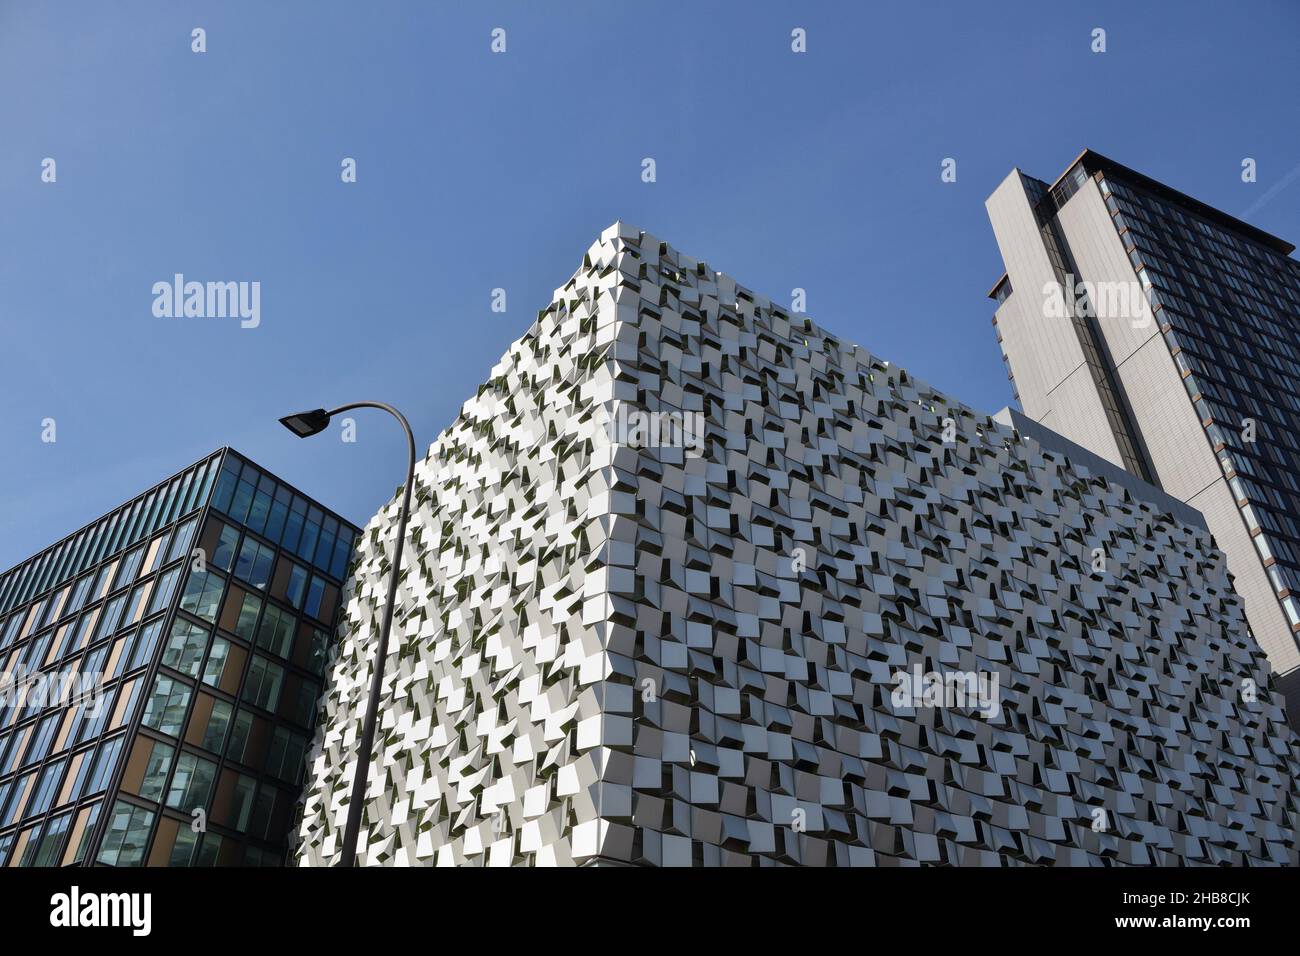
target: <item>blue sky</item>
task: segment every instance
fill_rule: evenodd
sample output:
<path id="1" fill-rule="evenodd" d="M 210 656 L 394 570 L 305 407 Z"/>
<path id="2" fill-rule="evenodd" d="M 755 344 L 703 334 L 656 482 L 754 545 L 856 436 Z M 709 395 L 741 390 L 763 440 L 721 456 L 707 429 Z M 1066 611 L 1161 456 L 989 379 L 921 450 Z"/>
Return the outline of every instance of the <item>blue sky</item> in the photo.
<path id="1" fill-rule="evenodd" d="M 371 397 L 403 407 L 426 448 L 611 221 L 630 221 L 778 301 L 800 286 L 818 323 L 989 413 L 1010 400 L 984 294 L 1002 270 L 982 201 L 1014 165 L 1051 181 L 1085 145 L 1238 215 L 1300 165 L 1295 105 L 1300 8 L 1292 3 L 1181 3 L 1173 20 L 1166 4 L 917 3 L 893 4 L 519 2 L 515 3 L 0 2 L 0 274 L 0 567 L 5 569 L 214 448 L 228 443 L 360 524 L 401 482 L 404 450 L 396 426 L 378 414 L 358 417 L 358 441 L 295 440 L 275 422 L 284 412 Z M 236 320 L 155 318 L 151 286 L 180 272 L 194 280 L 261 282 L 261 326 L 242 330 Z M 1249 216 L 1261 228 L 1300 240 L 1300 184 L 1293 180 Z M 1260 182 L 1242 184 L 1239 164 L 1255 157 Z M 790 52 L 792 28 L 807 29 L 808 53 Z M 357 159 L 358 182 L 340 182 L 342 158 Z M 939 181 L 943 158 L 957 159 L 957 183 Z M 1090 52 L 1092 28 L 1107 30 L 1107 53 Z M 207 30 L 207 53 L 190 52 L 193 27 Z M 506 53 L 489 52 L 492 28 L 506 29 Z M 641 182 L 642 158 L 656 159 L 657 183 Z M 495 287 L 507 289 L 508 312 L 490 311 Z M 57 183 L 40 182 L 44 158 L 56 159 Z M 41 441 L 44 418 L 56 420 L 57 442 Z"/>

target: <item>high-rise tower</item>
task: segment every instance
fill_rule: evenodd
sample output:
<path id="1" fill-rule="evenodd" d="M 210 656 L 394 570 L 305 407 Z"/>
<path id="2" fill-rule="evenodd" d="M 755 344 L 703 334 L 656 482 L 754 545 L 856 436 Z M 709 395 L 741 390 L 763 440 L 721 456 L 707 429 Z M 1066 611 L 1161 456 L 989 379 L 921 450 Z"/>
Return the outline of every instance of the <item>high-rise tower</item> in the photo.
<path id="1" fill-rule="evenodd" d="M 999 341 L 1025 415 L 1151 482 L 1202 512 L 1242 595 L 1250 625 L 1289 700 L 1292 721 L 1300 720 L 1300 365 L 1300 268 L 1290 244 L 1092 151 L 1084 151 L 1052 185 L 1014 170 L 986 201 L 1007 274 L 993 287 Z"/>

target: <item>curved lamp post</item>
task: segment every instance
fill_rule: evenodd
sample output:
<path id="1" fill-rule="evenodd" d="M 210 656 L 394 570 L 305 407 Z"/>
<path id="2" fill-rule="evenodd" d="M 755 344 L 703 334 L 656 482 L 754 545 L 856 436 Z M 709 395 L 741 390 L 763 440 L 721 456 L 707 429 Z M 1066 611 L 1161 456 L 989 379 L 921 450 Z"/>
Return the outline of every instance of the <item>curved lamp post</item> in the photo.
<path id="1" fill-rule="evenodd" d="M 408 521 L 416 458 L 414 439 L 409 424 L 400 411 L 385 403 L 367 401 L 347 404 L 331 410 L 319 409 L 294 414 L 280 419 L 282 424 L 300 438 L 305 438 L 325 430 L 334 415 L 357 408 L 376 408 L 387 412 L 397 419 L 404 429 L 408 446 L 408 467 L 387 598 L 367 705 L 345 830 L 340 867 L 354 867 L 368 770 L 374 741 L 377 712 L 401 565 L 405 534 Z"/>

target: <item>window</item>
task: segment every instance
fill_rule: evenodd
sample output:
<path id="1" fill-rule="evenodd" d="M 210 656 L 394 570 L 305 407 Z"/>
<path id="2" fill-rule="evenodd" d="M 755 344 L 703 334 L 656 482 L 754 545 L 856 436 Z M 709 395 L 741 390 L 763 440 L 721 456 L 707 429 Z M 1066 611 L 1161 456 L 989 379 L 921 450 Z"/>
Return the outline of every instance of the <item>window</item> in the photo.
<path id="1" fill-rule="evenodd" d="M 188 867 L 194 865 L 195 853 L 200 835 L 194 832 L 190 826 L 181 825 L 178 829 L 169 858 L 168 867 Z"/>
<path id="2" fill-rule="evenodd" d="M 125 736 L 118 736 L 102 744 L 90 771 L 83 796 L 90 796 L 103 791 L 107 786 L 119 758 Z"/>
<path id="3" fill-rule="evenodd" d="M 123 560 L 119 568 L 117 576 L 113 586 L 114 590 L 124 587 L 134 581 L 144 556 L 144 548 L 140 547 L 130 552 Z"/>
<path id="4" fill-rule="evenodd" d="M 338 526 L 337 520 L 331 517 L 326 517 L 324 523 L 314 560 L 315 565 L 322 570 L 328 571 L 336 543 Z"/>
<path id="5" fill-rule="evenodd" d="M 168 539 L 168 533 L 164 533 L 151 542 L 146 560 L 142 570 L 145 574 L 154 572 L 162 565 L 167 551 Z"/>
<path id="6" fill-rule="evenodd" d="M 111 644 L 103 643 L 84 655 L 80 664 L 77 668 L 84 683 L 102 682 L 102 666 L 111 648 Z"/>
<path id="7" fill-rule="evenodd" d="M 32 640 L 27 646 L 22 658 L 22 670 L 33 672 L 41 669 L 51 636 L 49 632 L 40 637 Z"/>
<path id="8" fill-rule="evenodd" d="M 331 645 L 330 634 L 320 629 L 312 628 L 305 666 L 318 676 L 323 675 L 328 663 Z"/>
<path id="9" fill-rule="evenodd" d="M 139 789 L 139 796 L 156 802 L 161 801 L 175 749 L 171 746 L 160 741 L 153 741 L 146 743 L 147 738 L 141 738 L 142 745 L 148 746 L 151 742 L 152 749 L 147 762 L 142 782 Z"/>
<path id="10" fill-rule="evenodd" d="M 335 546 L 334 555 L 328 570 L 332 576 L 341 580 L 346 576 L 348 560 L 352 550 L 352 543 L 353 535 L 349 530 L 341 528 Z"/>
<path id="11" fill-rule="evenodd" d="M 296 564 L 291 564 L 286 595 L 289 602 L 296 610 L 301 610 L 308 577 L 307 571 Z"/>
<path id="12" fill-rule="evenodd" d="M 47 716 L 40 722 L 29 746 L 24 760 L 20 766 L 24 768 L 43 760 L 49 750 L 57 726 L 63 715 L 62 711 L 56 711 Z"/>
<path id="13" fill-rule="evenodd" d="M 1300 606 L 1293 597 L 1288 597 L 1281 603 L 1284 609 L 1289 623 L 1293 629 L 1300 627 Z"/>
<path id="14" fill-rule="evenodd" d="M 212 646 L 202 676 L 202 681 L 209 686 L 221 687 L 226 677 L 227 666 L 231 661 L 231 643 L 218 635 L 213 638 Z M 237 675 L 233 676 L 237 685 Z"/>
<path id="15" fill-rule="evenodd" d="M 183 485 L 188 484 L 188 479 L 177 478 L 172 481 L 168 488 L 165 499 L 155 513 L 150 524 L 150 531 L 156 529 L 158 525 L 169 520 L 174 513 L 173 508 L 177 501 L 178 491 L 183 495 Z"/>
<path id="16" fill-rule="evenodd" d="M 19 627 L 21 625 L 24 615 L 20 614 L 13 614 L 6 622 L 3 633 L 3 637 L 0 637 L 0 648 L 7 647 L 15 637 Z"/>
<path id="17" fill-rule="evenodd" d="M 284 674 L 283 668 L 260 655 L 254 655 L 244 687 L 243 699 L 265 710 L 273 712 L 277 709 Z"/>
<path id="18" fill-rule="evenodd" d="M 207 645 L 208 631 L 184 618 L 179 617 L 173 623 L 172 632 L 162 657 L 162 664 L 192 677 L 197 676 L 201 666 L 204 652 Z"/>
<path id="19" fill-rule="evenodd" d="M 78 820 L 78 826 L 81 835 L 77 842 L 77 847 L 73 856 L 69 863 L 74 864 L 79 864 L 83 862 L 91 840 L 102 804 L 97 803 L 81 810 Z"/>
<path id="20" fill-rule="evenodd" d="M 149 698 L 143 718 L 143 724 L 172 737 L 178 736 L 183 725 L 191 691 L 187 685 L 164 675 L 159 675 Z"/>
<path id="21" fill-rule="evenodd" d="M 67 813 L 53 819 L 48 823 L 39 839 L 30 841 L 22 862 L 22 866 L 49 867 L 58 865 L 72 817 L 72 813 Z"/>
<path id="22" fill-rule="evenodd" d="M 89 636 L 97 610 L 93 610 L 83 615 L 72 625 L 66 625 L 68 630 L 59 652 L 60 659 L 81 647 Z"/>
<path id="23" fill-rule="evenodd" d="M 274 500 L 271 507 L 264 533 L 266 537 L 274 542 L 279 542 L 283 530 L 290 500 L 290 493 L 284 487 L 277 487 L 274 494 Z"/>
<path id="24" fill-rule="evenodd" d="M 123 624 L 131 624 L 137 622 L 143 614 L 144 605 L 152 587 L 153 581 L 147 581 L 137 586 L 131 593 L 123 619 Z"/>
<path id="25" fill-rule="evenodd" d="M 235 559 L 239 536 L 238 528 L 228 525 L 222 524 L 218 542 L 209 563 L 225 571 L 229 572 Z"/>
<path id="26" fill-rule="evenodd" d="M 217 754 L 221 754 L 233 710 L 231 703 L 214 699 L 212 704 L 210 713 L 200 746 L 204 749 Z"/>
<path id="27" fill-rule="evenodd" d="M 13 852 L 13 857 L 11 861 L 11 866 L 20 867 L 29 865 L 28 861 L 29 853 L 25 850 L 35 842 L 39 827 L 39 823 L 33 823 L 18 835 L 17 844 Z"/>
<path id="28" fill-rule="evenodd" d="M 6 827 L 17 820 L 22 809 L 24 798 L 35 774 L 32 773 L 15 781 L 11 791 L 9 803 L 0 816 L 0 828 Z"/>
<path id="29" fill-rule="evenodd" d="M 214 623 L 224 587 L 224 581 L 219 575 L 202 571 L 192 571 L 185 587 L 180 606 L 184 610 L 206 620 L 210 623 Z"/>
<path id="30" fill-rule="evenodd" d="M 246 466 L 241 479 L 237 484 L 227 514 L 237 521 L 244 522 L 248 514 L 248 509 L 252 501 L 255 491 L 253 482 L 257 480 L 257 472 L 250 466 Z"/>
<path id="31" fill-rule="evenodd" d="M 100 617 L 95 635 L 96 640 L 105 637 L 114 632 L 119 619 L 121 615 L 121 611 L 126 599 L 125 595 L 119 595 L 111 600 L 105 605 L 104 610 Z"/>
<path id="32" fill-rule="evenodd" d="M 319 688 L 315 682 L 308 680 L 303 680 L 299 683 L 291 711 L 285 716 L 292 721 L 305 727 L 311 727 L 319 697 Z"/>
<path id="33" fill-rule="evenodd" d="M 270 829 L 278 794 L 277 788 L 263 784 L 259 789 L 255 800 L 249 827 L 249 833 L 262 839 L 271 839 Z"/>
<path id="34" fill-rule="evenodd" d="M 307 746 L 307 738 L 279 726 L 274 732 L 267 756 L 265 771 L 287 782 L 295 782 L 301 769 Z"/>
<path id="35" fill-rule="evenodd" d="M 171 601 L 179 575 L 182 569 L 178 566 L 167 571 L 158 578 L 149 607 L 148 614 L 154 614 L 168 606 Z"/>
<path id="36" fill-rule="evenodd" d="M 261 544 L 251 537 L 246 537 L 240 550 L 234 574 L 261 590 L 265 590 L 269 583 L 274 557 L 273 549 Z"/>
<path id="37" fill-rule="evenodd" d="M 73 613 L 79 610 L 83 605 L 90 588 L 92 580 L 92 576 L 88 574 L 79 579 L 75 586 L 70 599 L 68 603 L 62 611 L 65 616 Z"/>
<path id="38" fill-rule="evenodd" d="M 227 455 L 223 461 L 219 477 L 212 498 L 212 506 L 223 512 L 228 510 L 240 468 L 239 462 L 231 456 Z"/>
<path id="39" fill-rule="evenodd" d="M 75 769 L 75 776 L 67 788 L 66 801 L 75 801 L 79 799 L 93 763 L 94 752 L 92 747 L 78 752 L 72 758 L 72 765 Z"/>
<path id="40" fill-rule="evenodd" d="M 305 501 L 295 496 L 291 505 L 281 546 L 287 550 L 296 551 L 305 521 L 306 509 Z"/>
<path id="41" fill-rule="evenodd" d="M 114 804 L 98 859 L 100 863 L 115 866 L 138 866 L 142 863 L 146 841 L 153 822 L 154 812 L 130 805 L 120 800 Z"/>
<path id="42" fill-rule="evenodd" d="M 303 534 L 297 550 L 299 556 L 308 561 L 312 561 L 320 537 L 323 514 L 320 509 L 314 506 L 309 506 Z"/>
<path id="43" fill-rule="evenodd" d="M 120 677 L 127 670 L 138 631 L 132 629 L 119 638 L 118 643 L 121 649 L 116 656 L 116 662 L 112 673 L 106 676 L 106 680 Z"/>
<path id="44" fill-rule="evenodd" d="M 313 576 L 309 588 L 304 611 L 313 618 L 320 619 L 321 602 L 325 591 L 325 582 L 317 576 Z"/>
<path id="45" fill-rule="evenodd" d="M 206 807 L 216 772 L 216 763 L 189 753 L 181 753 L 167 798 L 167 806 L 190 813 L 201 807 Z"/>
<path id="46" fill-rule="evenodd" d="M 243 598 L 235 626 L 235 632 L 238 636 L 252 643 L 263 601 L 255 595 L 246 593 Z"/>
<path id="47" fill-rule="evenodd" d="M 249 867 L 277 867 L 284 863 L 282 854 L 278 852 L 259 848 L 249 844 L 245 849 L 243 865 Z"/>
<path id="48" fill-rule="evenodd" d="M 113 697 L 119 690 L 115 687 L 109 689 L 100 700 L 93 699 L 82 705 L 80 715 L 82 722 L 77 731 L 77 743 L 84 742 L 98 735 L 102 730 L 112 711 Z"/>
<path id="49" fill-rule="evenodd" d="M 257 634 L 257 645 L 281 658 L 288 658 L 292 648 L 295 626 L 295 620 L 292 615 L 272 605 L 268 606 Z"/>
<path id="50" fill-rule="evenodd" d="M 57 612 L 67 594 L 67 588 L 65 587 L 49 598 L 45 605 L 45 612 L 42 616 L 38 627 L 44 627 L 55 622 Z"/>
<path id="51" fill-rule="evenodd" d="M 204 835 L 197 858 L 192 865 L 210 867 L 216 864 L 220 855 L 223 843 L 222 837 L 215 833 L 210 832 Z"/>
<path id="52" fill-rule="evenodd" d="M 266 475 L 262 475 L 259 481 L 258 489 L 254 495 L 245 523 L 247 527 L 259 534 L 263 533 L 264 527 L 270 512 L 275 486 L 275 482 Z"/>
<path id="53" fill-rule="evenodd" d="M 197 519 L 191 519 L 177 528 L 168 556 L 167 561 L 169 562 L 189 553 L 190 544 Z"/>
<path id="54" fill-rule="evenodd" d="M 227 758 L 243 763 L 248 763 L 246 759 L 249 740 L 252 734 L 254 719 L 252 714 L 245 710 L 240 710 L 236 715 L 233 722 L 226 754 Z"/>
<path id="55" fill-rule="evenodd" d="M 164 622 L 160 619 L 148 624 L 139 631 L 133 652 L 130 667 L 133 670 L 151 662 Z"/>
<path id="56" fill-rule="evenodd" d="M 90 600 L 97 600 L 103 597 L 108 588 L 109 579 L 114 569 L 115 565 L 111 564 L 100 569 L 90 593 Z"/>
<path id="57" fill-rule="evenodd" d="M 251 818 L 256 788 L 256 781 L 251 777 L 241 774 L 237 778 L 226 824 L 242 833 L 246 831 Z"/>
<path id="58" fill-rule="evenodd" d="M 34 817 L 45 813 L 50 807 L 62 778 L 67 762 L 65 758 L 53 762 L 46 766 L 39 777 L 25 812 L 24 817 Z"/>

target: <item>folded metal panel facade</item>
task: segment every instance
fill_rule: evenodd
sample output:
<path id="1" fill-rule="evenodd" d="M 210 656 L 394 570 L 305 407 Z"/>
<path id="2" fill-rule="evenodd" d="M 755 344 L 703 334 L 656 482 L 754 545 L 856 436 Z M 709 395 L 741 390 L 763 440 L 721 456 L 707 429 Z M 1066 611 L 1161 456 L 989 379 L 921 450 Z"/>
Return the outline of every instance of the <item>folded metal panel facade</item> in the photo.
<path id="1" fill-rule="evenodd" d="M 620 223 L 608 229 L 421 462 L 363 822 L 360 861 L 372 865 L 1066 865 L 1294 863 L 1297 750 L 1219 553 L 1203 526 L 947 396 L 641 231 Z M 297 854 L 303 866 L 336 863 L 397 518 L 394 500 L 363 529 L 311 761 Z"/>

